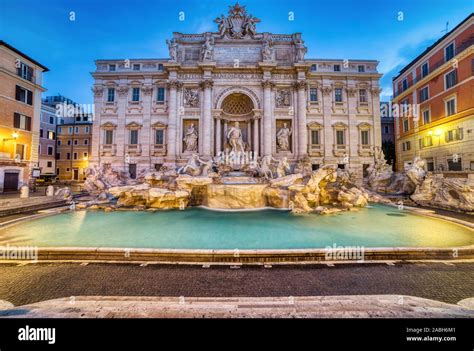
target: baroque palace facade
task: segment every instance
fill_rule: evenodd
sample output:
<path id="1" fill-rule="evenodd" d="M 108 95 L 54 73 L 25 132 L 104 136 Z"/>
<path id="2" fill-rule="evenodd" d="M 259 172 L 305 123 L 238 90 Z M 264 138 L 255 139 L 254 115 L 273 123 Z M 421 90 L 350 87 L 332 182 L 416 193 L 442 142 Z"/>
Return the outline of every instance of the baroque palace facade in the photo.
<path id="1" fill-rule="evenodd" d="M 116 169 L 126 171 L 133 177 L 139 172 L 153 168 L 158 169 L 163 163 L 182 165 L 195 153 L 202 159 L 208 159 L 225 152 L 244 151 L 260 156 L 285 157 L 293 164 L 304 157 L 310 157 L 314 169 L 325 163 L 334 163 L 348 169 L 361 179 L 365 168 L 372 164 L 374 148 L 381 145 L 378 62 L 373 60 L 351 60 L 305 59 L 306 49 L 300 33 L 286 34 L 258 33 L 255 26 L 260 20 L 247 13 L 244 7 L 237 4 L 229 8 L 229 15 L 216 18 L 217 32 L 198 34 L 173 33 L 173 38 L 167 41 L 170 59 L 97 60 L 93 87 L 95 107 L 91 161 L 92 166 L 109 165 Z"/>

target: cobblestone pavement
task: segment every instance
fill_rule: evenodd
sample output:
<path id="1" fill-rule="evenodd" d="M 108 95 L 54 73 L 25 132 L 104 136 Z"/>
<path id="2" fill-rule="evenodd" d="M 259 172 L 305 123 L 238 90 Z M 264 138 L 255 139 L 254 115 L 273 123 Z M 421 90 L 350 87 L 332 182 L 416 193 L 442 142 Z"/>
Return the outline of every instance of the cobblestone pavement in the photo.
<path id="1" fill-rule="evenodd" d="M 417 296 L 455 304 L 465 298 L 474 297 L 474 263 L 458 263 L 451 265 L 440 263 L 431 263 L 417 264 L 413 263 L 397 264 L 392 266 L 385 264 L 367 264 L 337 265 L 330 267 L 325 265 L 285 266 L 275 266 L 268 268 L 257 266 L 245 266 L 239 269 L 233 269 L 227 266 L 213 266 L 206 268 L 194 266 L 119 264 L 91 263 L 87 265 L 76 263 L 40 263 L 23 265 L 9 264 L 0 264 L 0 300 L 6 300 L 16 305 L 28 304 L 44 300 L 72 296 L 97 295 L 110 296 L 177 296 L 200 297 L 227 297 L 352 295 L 395 294 Z"/>

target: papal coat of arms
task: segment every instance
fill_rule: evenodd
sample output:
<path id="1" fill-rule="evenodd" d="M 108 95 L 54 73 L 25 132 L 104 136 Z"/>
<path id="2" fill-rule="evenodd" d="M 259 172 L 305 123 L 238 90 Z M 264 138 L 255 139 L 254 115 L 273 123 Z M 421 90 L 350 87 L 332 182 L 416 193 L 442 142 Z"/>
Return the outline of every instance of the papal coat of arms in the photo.
<path id="1" fill-rule="evenodd" d="M 237 2 L 235 5 L 230 7 L 228 17 L 222 15 L 214 20 L 215 23 L 218 23 L 218 29 L 220 37 L 224 37 L 226 35 L 234 39 L 241 39 L 247 36 L 254 37 L 256 34 L 256 23 L 261 21 L 251 15 L 247 14 L 245 6 L 240 6 Z"/>

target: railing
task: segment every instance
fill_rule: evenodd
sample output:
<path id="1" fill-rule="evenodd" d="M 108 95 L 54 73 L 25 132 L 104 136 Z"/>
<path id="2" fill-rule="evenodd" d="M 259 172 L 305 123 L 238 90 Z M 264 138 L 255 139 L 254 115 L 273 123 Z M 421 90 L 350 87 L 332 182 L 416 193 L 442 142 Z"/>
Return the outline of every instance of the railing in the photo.
<path id="1" fill-rule="evenodd" d="M 107 154 L 112 156 L 116 154 L 116 144 L 103 144 L 100 146 L 100 150 L 102 155 L 106 155 Z"/>
<path id="2" fill-rule="evenodd" d="M 164 144 L 154 144 L 153 147 L 153 151 L 155 155 L 161 155 L 166 154 L 166 145 Z"/>
<path id="3" fill-rule="evenodd" d="M 455 48 L 455 52 L 453 58 L 447 61 L 444 57 L 438 61 L 433 64 L 429 64 L 429 68 L 427 73 L 423 75 L 422 72 L 416 76 L 412 82 L 408 82 L 407 86 L 404 90 L 403 88 L 399 91 L 394 91 L 394 97 L 398 96 L 424 78 L 432 73 L 437 69 L 454 58 L 462 52 L 469 48 L 472 45 L 474 45 L 474 38 L 470 38 L 461 44 L 459 47 Z"/>
<path id="4" fill-rule="evenodd" d="M 131 154 L 133 154 L 138 155 L 136 154 L 141 154 L 141 144 L 126 144 L 125 151 L 126 149 L 126 153 Z"/>

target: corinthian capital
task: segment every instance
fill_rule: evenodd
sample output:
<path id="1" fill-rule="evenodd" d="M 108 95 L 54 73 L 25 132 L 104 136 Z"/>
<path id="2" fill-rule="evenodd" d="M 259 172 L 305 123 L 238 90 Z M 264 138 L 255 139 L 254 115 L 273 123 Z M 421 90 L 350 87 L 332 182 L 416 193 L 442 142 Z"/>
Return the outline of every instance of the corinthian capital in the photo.
<path id="1" fill-rule="evenodd" d="M 119 96 L 127 96 L 129 89 L 129 87 L 127 86 L 120 86 L 117 88 L 117 92 Z"/>
<path id="2" fill-rule="evenodd" d="M 170 89 L 180 89 L 182 86 L 182 82 L 179 81 L 175 79 L 171 80 L 168 80 L 167 83 L 167 88 Z"/>
<path id="3" fill-rule="evenodd" d="M 144 86 L 142 89 L 143 94 L 146 95 L 151 95 L 153 91 L 153 87 L 151 86 Z"/>
<path id="4" fill-rule="evenodd" d="M 373 87 L 371 90 L 372 95 L 374 96 L 378 96 L 382 91 L 383 90 L 379 87 Z"/>
<path id="5" fill-rule="evenodd" d="M 298 81 L 293 84 L 293 87 L 297 90 L 302 89 L 306 89 L 307 87 L 307 82 L 304 80 L 300 80 L 302 81 Z"/>
<path id="6" fill-rule="evenodd" d="M 270 88 L 274 87 L 274 83 L 270 80 L 268 79 L 266 79 L 262 81 L 262 87 L 265 88 Z"/>
<path id="7" fill-rule="evenodd" d="M 94 96 L 95 97 L 102 97 L 103 95 L 104 89 L 101 87 L 97 86 L 93 86 L 92 89 Z"/>
<path id="8" fill-rule="evenodd" d="M 212 88 L 213 86 L 213 81 L 209 79 L 208 79 L 201 81 L 200 84 L 201 89 Z"/>
<path id="9" fill-rule="evenodd" d="M 326 96 L 331 94 L 332 90 L 332 87 L 330 86 L 323 86 L 321 90 L 324 96 L 325 94 Z"/>

